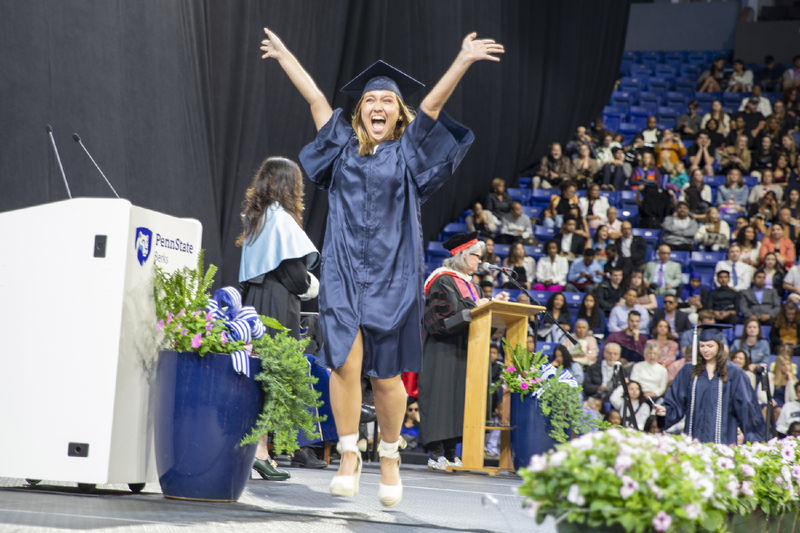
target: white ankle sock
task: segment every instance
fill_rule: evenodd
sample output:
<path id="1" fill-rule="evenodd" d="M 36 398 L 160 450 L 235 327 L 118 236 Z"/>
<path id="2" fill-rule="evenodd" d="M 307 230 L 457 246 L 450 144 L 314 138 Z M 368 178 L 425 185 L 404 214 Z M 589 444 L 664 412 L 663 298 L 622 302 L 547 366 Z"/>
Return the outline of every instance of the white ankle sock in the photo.
<path id="1" fill-rule="evenodd" d="M 338 446 L 340 453 L 347 451 L 354 451 L 358 454 L 357 440 L 358 442 L 358 433 L 346 435 L 339 437 L 339 442 Z"/>

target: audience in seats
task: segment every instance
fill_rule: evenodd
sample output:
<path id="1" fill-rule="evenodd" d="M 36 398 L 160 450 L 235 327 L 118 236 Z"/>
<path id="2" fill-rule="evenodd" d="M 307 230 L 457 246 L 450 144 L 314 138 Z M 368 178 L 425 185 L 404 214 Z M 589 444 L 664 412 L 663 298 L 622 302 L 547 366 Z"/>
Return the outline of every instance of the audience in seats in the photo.
<path id="1" fill-rule="evenodd" d="M 747 101 L 744 110 L 737 112 L 734 116 L 735 118 L 742 117 L 745 123 L 745 133 L 753 140 L 759 138 L 761 132 L 765 126 L 765 117 L 758 109 L 760 102 L 760 98 L 756 97 L 750 97 Z"/>
<path id="2" fill-rule="evenodd" d="M 644 279 L 645 285 L 658 295 L 663 295 L 668 294 L 675 295 L 682 280 L 682 273 L 680 264 L 670 259 L 671 250 L 669 245 L 663 244 L 657 248 L 657 260 L 648 262 L 645 267 L 644 274 Z"/>
<path id="3" fill-rule="evenodd" d="M 704 183 L 703 170 L 695 168 L 691 171 L 689 183 L 684 188 L 679 198 L 679 201 L 685 201 L 689 208 L 690 216 L 699 220 L 705 218 L 705 214 L 712 202 L 712 195 L 710 186 Z"/>
<path id="4" fill-rule="evenodd" d="M 622 349 L 622 358 L 625 363 L 632 362 L 637 362 L 643 360 L 644 346 L 648 339 L 646 332 L 641 331 L 641 322 L 643 318 L 647 316 L 647 312 L 634 309 L 627 313 L 627 319 L 624 329 L 610 333 L 606 340 L 620 345 Z"/>
<path id="5" fill-rule="evenodd" d="M 641 133 L 644 146 L 649 149 L 653 149 L 660 141 L 663 134 L 662 130 L 658 127 L 656 115 L 647 116 L 645 129 Z"/>
<path id="6" fill-rule="evenodd" d="M 653 314 L 653 323 L 656 324 L 661 320 L 666 321 L 670 331 L 677 335 L 681 334 L 692 326 L 688 314 L 678 308 L 678 297 L 674 295 L 665 295 L 663 301 L 663 306 L 656 309 Z"/>
<path id="7" fill-rule="evenodd" d="M 719 271 L 723 270 L 727 271 L 730 275 L 728 286 L 740 292 L 749 288 L 754 275 L 754 267 L 742 261 L 741 250 L 738 244 L 735 243 L 730 246 L 726 259 L 718 262 L 715 268 L 715 276 Z M 718 286 L 715 281 L 715 286 Z"/>
<path id="8" fill-rule="evenodd" d="M 628 380 L 626 377 L 628 393 L 631 402 L 632 414 L 636 423 L 635 427 L 639 430 L 644 430 L 647 421 L 651 415 L 651 405 L 644 399 L 641 385 L 632 378 Z M 618 412 L 623 413 L 624 402 L 622 386 L 618 385 L 609 397 L 609 402 Z M 623 427 L 633 427 L 632 423 L 625 420 L 621 420 Z"/>
<path id="9" fill-rule="evenodd" d="M 630 326 L 629 315 L 631 311 L 636 311 L 640 318 L 637 321 L 637 326 L 640 332 L 646 334 L 648 330 L 649 318 L 649 312 L 642 305 L 637 302 L 637 293 L 635 289 L 629 288 L 624 292 L 622 302 L 614 306 L 611 311 L 607 324 L 608 331 L 613 333 L 624 330 Z"/>
<path id="10" fill-rule="evenodd" d="M 509 254 L 503 262 L 503 265 L 514 272 L 516 281 L 527 289 L 531 289 L 535 280 L 536 264 L 535 260 L 526 254 L 524 246 L 520 241 L 512 244 L 509 250 Z M 508 274 L 503 273 L 501 276 L 501 283 L 503 288 L 512 289 L 517 289 L 517 286 L 510 282 Z"/>
<path id="11" fill-rule="evenodd" d="M 748 316 L 755 317 L 763 325 L 771 325 L 781 306 L 781 297 L 775 289 L 764 287 L 765 276 L 766 277 L 763 270 L 757 270 L 753 277 L 752 287 L 741 292 L 741 306 L 740 311 L 743 316 Z"/>
<path id="12" fill-rule="evenodd" d="M 720 218 L 719 212 L 716 207 L 711 207 L 706 211 L 705 220 L 700 225 L 698 231 L 695 236 L 695 243 L 698 249 L 709 251 L 718 251 L 728 249 L 730 241 L 730 229 L 728 223 Z"/>
<path id="13" fill-rule="evenodd" d="M 783 282 L 785 271 L 778 262 L 775 253 L 769 253 L 765 255 L 763 262 L 763 269 L 765 273 L 765 286 L 774 288 L 777 290 L 784 286 Z"/>
<path id="14" fill-rule="evenodd" d="M 742 174 L 740 168 L 732 167 L 727 171 L 725 184 L 719 187 L 716 199 L 716 203 L 719 208 L 727 213 L 742 212 L 746 211 L 746 206 L 750 192 L 748 187 L 743 183 Z"/>
<path id="15" fill-rule="evenodd" d="M 764 59 L 764 64 L 756 73 L 756 83 L 766 91 L 780 91 L 782 88 L 782 78 L 783 70 L 776 62 L 772 55 L 767 55 Z"/>
<path id="16" fill-rule="evenodd" d="M 775 319 L 769 335 L 770 345 L 773 353 L 776 353 L 779 347 L 784 344 L 788 344 L 797 345 L 800 340 L 800 312 L 798 312 L 798 306 L 793 302 L 787 302 L 782 305 Z"/>
<path id="17" fill-rule="evenodd" d="M 574 168 L 575 179 L 584 189 L 594 182 L 594 178 L 600 170 L 600 164 L 591 154 L 590 146 L 586 144 L 581 144 L 578 149 L 577 154 L 573 159 L 572 163 Z"/>
<path id="18" fill-rule="evenodd" d="M 711 144 L 709 133 L 705 130 L 700 131 L 695 142 L 688 151 L 690 167 L 689 171 L 700 170 L 704 176 L 714 174 L 713 166 L 715 162 L 715 156 Z"/>
<path id="19" fill-rule="evenodd" d="M 630 161 L 626 160 L 626 155 L 624 150 L 620 147 L 614 147 L 612 150 L 612 160 L 604 165 L 602 168 L 601 188 L 609 190 L 624 190 L 626 185 L 633 175 L 633 167 Z"/>
<path id="20" fill-rule="evenodd" d="M 785 402 L 777 419 L 776 426 L 776 430 L 781 434 L 787 434 L 789 426 L 792 423 L 797 424 L 800 420 L 800 401 L 796 400 L 800 397 L 800 382 L 794 382 L 794 393 L 795 399 L 790 401 Z"/>
<path id="21" fill-rule="evenodd" d="M 605 314 L 598 304 L 596 296 L 591 292 L 585 295 L 576 315 L 578 320 L 583 319 L 587 322 L 589 329 L 589 334 L 600 339 L 604 338 L 607 330 Z"/>
<path id="22" fill-rule="evenodd" d="M 574 169 L 569 158 L 562 153 L 561 143 L 555 142 L 550 145 L 549 154 L 543 157 L 540 164 L 536 175 L 532 180 L 533 188 L 556 188 L 565 180 L 573 178 L 575 174 Z"/>
<path id="23" fill-rule="evenodd" d="M 476 232 L 483 237 L 491 237 L 495 235 L 499 225 L 499 221 L 491 211 L 483 209 L 481 202 L 474 202 L 471 213 L 465 217 L 465 222 L 468 233 Z"/>
<path id="24" fill-rule="evenodd" d="M 698 222 L 691 217 L 688 204 L 684 201 L 679 201 L 673 215 L 666 217 L 662 225 L 662 242 L 669 246 L 672 250 L 681 251 L 693 251 L 695 248 L 694 241 L 694 237 L 699 229 Z"/>
<path id="25" fill-rule="evenodd" d="M 783 227 L 779 224 L 772 224 L 769 229 L 769 237 L 762 240 L 760 250 L 760 256 L 763 262 L 765 256 L 769 253 L 774 253 L 778 264 L 784 269 L 790 269 L 794 265 L 796 256 L 795 247 L 791 240 L 784 236 Z"/>
<path id="26" fill-rule="evenodd" d="M 724 111 L 722 104 L 719 100 L 714 100 L 711 105 L 710 111 L 703 116 L 701 123 L 701 130 L 706 129 L 709 121 L 714 120 L 717 124 L 717 132 L 725 136 L 729 133 L 731 117 Z"/>
<path id="27" fill-rule="evenodd" d="M 658 343 L 652 340 L 645 343 L 644 354 L 644 360 L 633 365 L 631 372 L 631 380 L 638 381 L 641 386 L 643 396 L 654 400 L 663 396 L 666 391 L 668 380 L 667 369 L 660 363 L 661 349 Z"/>
<path id="28" fill-rule="evenodd" d="M 600 186 L 596 183 L 590 184 L 585 197 L 577 199 L 581 215 L 587 222 L 589 228 L 593 230 L 602 224 L 606 224 L 608 220 L 607 215 L 609 204 L 607 198 L 600 195 Z"/>
<path id="29" fill-rule="evenodd" d="M 647 247 L 646 242 L 643 237 L 637 235 L 633 235 L 633 227 L 630 221 L 626 220 L 621 223 L 621 236 L 618 240 L 618 252 L 621 257 L 629 258 L 634 268 L 640 268 L 644 263 Z"/>
<path id="30" fill-rule="evenodd" d="M 583 387 L 587 396 L 599 396 L 603 401 L 607 401 L 613 385 L 613 376 L 615 367 L 615 363 L 619 362 L 621 357 L 621 347 L 617 344 L 613 342 L 606 342 L 603 348 L 603 357 L 597 360 L 595 364 L 589 366 L 585 374 Z"/>
<path id="31" fill-rule="evenodd" d="M 760 321 L 754 315 L 745 320 L 743 330 L 741 336 L 733 341 L 731 347 L 731 351 L 735 351 L 740 350 L 746 354 L 751 364 L 758 365 L 762 363 L 771 354 L 769 342 L 763 338 Z"/>
<path id="32" fill-rule="evenodd" d="M 559 252 L 570 261 L 574 260 L 577 256 L 582 255 L 587 246 L 587 241 L 585 237 L 576 232 L 577 219 L 568 216 L 564 221 L 559 234 L 556 238 L 559 245 Z"/>
<path id="33" fill-rule="evenodd" d="M 501 218 L 510 212 L 512 199 L 506 189 L 505 179 L 499 178 L 494 178 L 491 183 L 491 191 L 487 197 L 483 207 L 491 212 L 499 219 Z"/>
<path id="34" fill-rule="evenodd" d="M 712 64 L 704 71 L 701 74 L 697 81 L 698 88 L 697 92 L 721 92 L 727 83 L 727 80 L 724 69 L 725 57 L 719 56 L 714 59 Z"/>
<path id="35" fill-rule="evenodd" d="M 716 274 L 717 287 L 709 292 L 704 307 L 711 310 L 717 323 L 734 324 L 737 322 L 737 318 L 741 294 L 729 286 L 730 280 L 730 271 L 721 268 Z"/>
<path id="36" fill-rule="evenodd" d="M 627 279 L 625 290 L 632 289 L 636 292 L 636 300 L 635 302 L 651 313 L 658 307 L 657 299 L 650 289 L 645 285 L 642 272 L 638 270 L 634 270 Z M 623 295 L 623 299 L 618 303 L 624 303 L 624 292 Z"/>
<path id="37" fill-rule="evenodd" d="M 530 242 L 532 238 L 532 227 L 530 219 L 523 211 L 520 202 L 514 201 L 511 204 L 510 212 L 504 215 L 501 221 L 501 227 L 500 232 L 496 238 L 497 242 L 504 243 L 511 243 L 517 240 L 521 240 L 525 242 Z"/>
<path id="38" fill-rule="evenodd" d="M 782 76 L 783 90 L 796 89 L 800 86 L 800 55 L 793 56 L 793 66 L 785 70 Z"/>
<path id="39" fill-rule="evenodd" d="M 556 227 L 561 227 L 565 219 L 569 214 L 571 208 L 579 205 L 579 199 L 576 193 L 577 189 L 576 181 L 568 180 L 561 183 L 559 187 L 561 194 L 552 196 L 547 209 L 555 214 L 555 223 Z"/>
<path id="40" fill-rule="evenodd" d="M 753 205 L 759 203 L 767 192 L 770 191 L 775 195 L 776 202 L 780 203 L 783 198 L 783 187 L 774 183 L 772 170 L 767 169 L 762 172 L 760 181 L 758 184 L 751 188 L 749 197 L 747 201 L 749 205 Z M 749 149 L 748 151 L 748 165 L 749 163 Z M 744 136 L 739 137 L 744 140 Z"/>
<path id="41" fill-rule="evenodd" d="M 533 288 L 538 291 L 562 291 L 566 283 L 566 278 L 569 268 L 568 263 L 566 258 L 558 254 L 559 246 L 557 242 L 553 240 L 547 242 L 545 246 L 546 255 L 538 261 L 536 269 L 536 283 Z"/>
<path id="42" fill-rule="evenodd" d="M 570 292 L 583 292 L 590 291 L 603 280 L 603 267 L 595 258 L 595 250 L 588 246 L 584 249 L 582 258 L 574 260 L 570 266 L 567 277 L 567 284 L 564 290 Z"/>
<path id="43" fill-rule="evenodd" d="M 664 319 L 654 320 L 654 325 L 651 331 L 652 339 L 650 342 L 655 344 L 659 349 L 658 362 L 667 370 L 668 378 L 668 382 L 672 380 L 677 372 L 685 363 L 684 359 L 680 358 L 680 351 L 678 343 L 676 342 L 677 336 L 672 331 L 668 322 Z"/>
<path id="44" fill-rule="evenodd" d="M 733 61 L 733 71 L 728 82 L 726 90 L 729 92 L 748 92 L 752 90 L 754 77 L 753 72 L 744 68 L 744 63 L 740 58 Z"/>
<path id="45" fill-rule="evenodd" d="M 596 362 L 598 354 L 598 347 L 597 340 L 591 335 L 588 320 L 584 318 L 578 318 L 575 322 L 573 334 L 578 344 L 574 344 L 568 338 L 564 337 L 560 343 L 568 349 L 573 360 L 581 365 L 586 366 L 592 365 Z"/>
<path id="46" fill-rule="evenodd" d="M 680 133 L 683 138 L 694 140 L 697 136 L 698 132 L 702 129 L 702 116 L 698 114 L 699 103 L 695 98 L 689 101 L 687 108 L 687 113 L 682 114 L 677 120 L 676 131 Z"/>

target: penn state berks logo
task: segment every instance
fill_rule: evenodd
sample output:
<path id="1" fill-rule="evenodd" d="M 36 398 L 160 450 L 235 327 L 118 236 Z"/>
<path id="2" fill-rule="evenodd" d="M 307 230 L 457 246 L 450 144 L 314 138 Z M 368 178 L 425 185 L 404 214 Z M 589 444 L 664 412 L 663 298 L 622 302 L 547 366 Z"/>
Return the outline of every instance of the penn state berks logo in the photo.
<path id="1" fill-rule="evenodd" d="M 140 264 L 143 265 L 149 257 L 151 249 L 152 237 L 152 231 L 144 227 L 139 227 L 136 229 L 135 240 L 135 248 L 137 252 L 137 258 Z"/>

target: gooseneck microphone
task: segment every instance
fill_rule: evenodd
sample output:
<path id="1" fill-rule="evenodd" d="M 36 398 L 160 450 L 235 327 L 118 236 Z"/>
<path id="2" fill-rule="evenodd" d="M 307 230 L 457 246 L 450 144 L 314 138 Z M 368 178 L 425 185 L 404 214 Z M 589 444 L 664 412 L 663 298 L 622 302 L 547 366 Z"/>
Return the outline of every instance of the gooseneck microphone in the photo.
<path id="1" fill-rule="evenodd" d="M 506 267 L 498 266 L 488 262 L 484 262 L 479 266 L 484 270 L 491 270 L 503 272 L 508 272 L 512 270 Z"/>
<path id="2" fill-rule="evenodd" d="M 81 147 L 95 167 L 107 184 L 116 197 L 121 198 L 110 182 L 88 150 L 83 143 L 80 137 L 77 133 L 73 133 L 73 138 Z"/>
<path id="3" fill-rule="evenodd" d="M 65 173 L 59 153 L 54 138 L 53 132 L 53 128 L 50 124 L 46 124 L 46 129 L 60 170 L 65 186 L 69 198 L 72 199 L 71 193 Z"/>

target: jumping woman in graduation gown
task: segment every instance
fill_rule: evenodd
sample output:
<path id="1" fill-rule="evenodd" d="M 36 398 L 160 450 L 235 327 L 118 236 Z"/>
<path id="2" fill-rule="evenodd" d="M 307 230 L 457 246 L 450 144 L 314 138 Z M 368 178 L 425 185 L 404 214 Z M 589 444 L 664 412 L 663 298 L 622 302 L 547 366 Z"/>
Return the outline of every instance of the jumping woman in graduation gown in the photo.
<path id="1" fill-rule="evenodd" d="M 270 157 L 263 162 L 246 192 L 242 215 L 243 230 L 235 243 L 242 248 L 239 276 L 244 305 L 251 305 L 261 314 L 274 318 L 290 330 L 288 334 L 300 339 L 300 301 L 317 297 L 319 282 L 309 270 L 317 267 L 321 256 L 302 229 L 303 201 L 302 171 L 294 161 L 280 157 Z M 283 480 L 289 478 L 289 473 L 278 469 L 268 452 L 266 436 L 259 443 L 253 468 L 266 480 Z"/>
<path id="2" fill-rule="evenodd" d="M 728 361 L 723 349 L 722 334 L 719 329 L 707 328 L 700 332 L 697 363 L 684 365 L 678 373 L 666 393 L 664 405 L 655 407 L 658 416 L 666 416 L 666 427 L 670 427 L 685 417 L 683 432 L 698 441 L 732 445 L 737 443 L 737 427 L 741 429 L 747 442 L 763 440 L 765 423 L 749 379 L 742 369 Z"/>
<path id="3" fill-rule="evenodd" d="M 474 33 L 467 36 L 453 64 L 423 100 L 416 118 L 403 102 L 403 96 L 422 84 L 381 61 L 374 64 L 341 89 L 359 98 L 351 119 L 344 118 L 342 109 L 333 110 L 308 73 L 274 33 L 265 28 L 267 38 L 262 41 L 263 58 L 274 58 L 307 102 L 318 133 L 316 139 L 301 151 L 300 161 L 310 179 L 328 192 L 329 209 L 321 269 L 320 318 L 324 344 L 322 359 L 332 369 L 330 389 L 342 460 L 330 487 L 331 495 L 350 496 L 357 494 L 361 463 L 356 443 L 361 406 L 361 373 L 370 375 L 381 434 L 381 480 L 377 495 L 384 506 L 394 506 L 402 499 L 398 451 L 399 435 L 405 412 L 406 396 L 400 375 L 404 371 L 419 372 L 421 356 L 421 328 L 423 304 L 423 243 L 420 224 L 420 205 L 450 177 L 474 139 L 472 132 L 447 116 L 441 109 L 471 64 L 480 60 L 498 61 L 504 47 L 490 39 L 477 39 Z"/>

